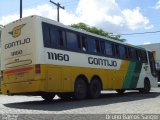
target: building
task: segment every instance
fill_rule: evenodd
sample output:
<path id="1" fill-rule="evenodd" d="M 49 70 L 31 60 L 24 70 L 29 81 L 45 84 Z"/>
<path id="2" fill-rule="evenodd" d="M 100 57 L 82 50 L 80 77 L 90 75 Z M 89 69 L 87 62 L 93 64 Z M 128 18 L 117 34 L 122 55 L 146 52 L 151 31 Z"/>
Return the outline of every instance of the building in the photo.
<path id="1" fill-rule="evenodd" d="M 152 44 L 140 45 L 140 46 L 152 51 L 155 53 L 155 57 L 156 67 L 158 77 L 159 87 L 160 85 L 160 43 L 156 43 Z"/>
<path id="2" fill-rule="evenodd" d="M 2 80 L 1 71 L 1 64 L 0 65 L 0 93 L 1 91 L 1 78 Z M 1 42 L 1 32 L 3 27 L 4 26 L 0 25 L 0 44 Z M 0 54 L 1 52 L 1 43 L 0 45 Z M 0 62 L 1 63 L 1 61 Z"/>

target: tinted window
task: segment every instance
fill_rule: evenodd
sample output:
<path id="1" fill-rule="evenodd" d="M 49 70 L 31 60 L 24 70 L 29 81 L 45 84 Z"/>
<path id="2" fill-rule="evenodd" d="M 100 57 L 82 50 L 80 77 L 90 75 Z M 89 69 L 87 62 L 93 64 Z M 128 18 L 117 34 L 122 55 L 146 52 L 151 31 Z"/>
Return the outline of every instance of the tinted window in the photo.
<path id="1" fill-rule="evenodd" d="M 100 53 L 100 41 L 97 39 L 95 40 L 96 44 L 96 52 L 99 53 Z"/>
<path id="2" fill-rule="evenodd" d="M 120 45 L 119 48 L 119 54 L 120 58 L 126 58 L 126 52 L 127 54 L 125 47 L 126 46 Z"/>
<path id="3" fill-rule="evenodd" d="M 135 59 L 137 59 L 136 56 L 136 50 L 134 48 L 130 48 L 131 55 L 130 53 L 131 57 L 131 59 L 137 60 Z"/>
<path id="4" fill-rule="evenodd" d="M 105 49 L 105 41 L 100 40 L 102 41 L 100 41 L 101 53 L 105 55 L 106 51 L 105 53 L 106 50 Z"/>
<path id="5" fill-rule="evenodd" d="M 87 41 L 88 45 L 88 50 L 89 52 L 93 52 L 96 53 L 97 52 L 96 45 L 96 40 L 92 37 L 88 37 Z"/>
<path id="6" fill-rule="evenodd" d="M 82 46 L 82 50 L 85 51 L 87 51 L 87 45 L 86 36 L 82 36 L 81 42 Z"/>
<path id="7" fill-rule="evenodd" d="M 67 44 L 67 48 L 76 50 L 80 48 L 80 44 L 79 46 L 80 43 L 79 40 L 80 42 L 80 36 L 74 33 L 70 32 L 66 32 Z"/>
<path id="8" fill-rule="evenodd" d="M 59 28 L 58 30 L 57 28 L 57 46 L 60 47 L 64 47 L 65 45 L 65 31 Z"/>
<path id="9" fill-rule="evenodd" d="M 115 47 L 115 56 L 119 58 L 120 51 L 119 50 L 119 45 L 116 44 Z"/>
<path id="10" fill-rule="evenodd" d="M 58 46 L 57 45 L 56 32 L 55 34 L 56 30 L 56 27 L 55 26 L 51 26 L 50 29 L 50 35 L 51 43 L 50 44 L 51 48 Z"/>
<path id="11" fill-rule="evenodd" d="M 138 50 L 137 48 L 136 53 L 136 59 L 139 61 L 143 60 L 142 59 L 141 54 L 141 50 Z"/>
<path id="12" fill-rule="evenodd" d="M 113 56 L 113 44 L 109 42 L 105 42 L 105 53 L 106 55 Z"/>

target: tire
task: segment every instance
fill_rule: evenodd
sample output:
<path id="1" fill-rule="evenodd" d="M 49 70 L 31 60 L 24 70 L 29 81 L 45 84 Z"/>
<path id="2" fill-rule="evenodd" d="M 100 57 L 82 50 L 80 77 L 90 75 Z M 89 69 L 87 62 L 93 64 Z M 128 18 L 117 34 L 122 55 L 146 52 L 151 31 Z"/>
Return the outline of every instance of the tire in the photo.
<path id="1" fill-rule="evenodd" d="M 52 101 L 55 96 L 55 94 L 43 94 L 41 97 L 46 101 Z"/>
<path id="2" fill-rule="evenodd" d="M 126 91 L 123 89 L 118 89 L 115 91 L 119 94 L 122 94 Z"/>
<path id="3" fill-rule="evenodd" d="M 67 93 L 63 93 L 61 94 L 57 94 L 58 97 L 64 100 L 70 100 L 72 96 L 72 94 Z"/>
<path id="4" fill-rule="evenodd" d="M 100 97 L 101 93 L 102 86 L 100 80 L 98 78 L 94 78 L 93 81 L 92 79 L 89 85 L 89 94 L 90 98 L 94 98 L 93 99 Z"/>
<path id="5" fill-rule="evenodd" d="M 85 78 L 81 77 L 79 78 L 75 81 L 74 90 L 74 98 L 77 100 L 81 100 L 86 98 L 87 94 L 87 84 L 84 79 Z"/>
<path id="6" fill-rule="evenodd" d="M 149 93 L 151 88 L 150 82 L 147 78 L 144 82 L 144 88 L 140 89 L 139 90 L 140 93 Z"/>

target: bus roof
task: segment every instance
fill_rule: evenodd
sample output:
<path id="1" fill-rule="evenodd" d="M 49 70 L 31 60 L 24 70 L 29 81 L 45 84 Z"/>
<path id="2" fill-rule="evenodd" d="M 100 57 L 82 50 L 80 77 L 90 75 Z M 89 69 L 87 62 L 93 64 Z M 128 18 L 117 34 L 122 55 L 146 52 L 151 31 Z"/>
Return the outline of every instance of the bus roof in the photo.
<path id="1" fill-rule="evenodd" d="M 96 37 L 106 40 L 108 40 L 112 42 L 116 42 L 117 43 L 126 45 L 132 47 L 140 49 L 146 50 L 146 49 L 140 46 L 137 46 L 126 43 L 116 40 L 103 36 L 99 35 L 89 32 L 86 31 L 81 29 L 74 28 L 70 26 L 64 25 L 64 24 L 51 19 L 36 15 L 32 15 L 30 16 L 26 16 L 28 17 L 21 18 L 10 23 L 4 26 L 4 27 L 10 24 L 12 24 L 19 21 L 24 20 L 22 19 L 33 18 L 40 19 L 40 21 L 46 22 L 51 24 L 56 25 L 60 27 L 75 31 L 83 34 L 86 34 Z"/>

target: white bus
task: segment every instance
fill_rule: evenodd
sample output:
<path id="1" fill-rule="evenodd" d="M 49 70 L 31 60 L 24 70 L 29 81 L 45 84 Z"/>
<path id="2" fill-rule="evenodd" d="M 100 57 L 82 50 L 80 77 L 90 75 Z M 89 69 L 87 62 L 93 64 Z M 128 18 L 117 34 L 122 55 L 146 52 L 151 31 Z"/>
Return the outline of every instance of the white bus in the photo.
<path id="1" fill-rule="evenodd" d="M 2 86 L 2 93 L 10 95 L 39 95 L 46 100 L 52 100 L 56 94 L 63 99 L 75 98 L 81 100 L 87 97 L 96 98 L 100 96 L 101 90 L 115 90 L 119 93 L 122 93 L 126 90 L 131 89 L 138 90 L 145 93 L 149 92 L 151 87 L 157 87 L 157 81 L 153 54 L 143 48 L 133 46 L 104 37 L 80 30 L 75 29 L 49 19 L 37 16 L 31 16 L 15 21 L 5 26 L 2 32 L 2 53 L 1 57 L 3 77 Z"/>

